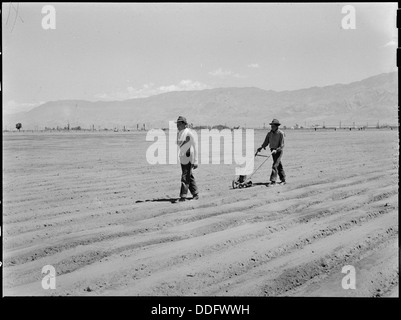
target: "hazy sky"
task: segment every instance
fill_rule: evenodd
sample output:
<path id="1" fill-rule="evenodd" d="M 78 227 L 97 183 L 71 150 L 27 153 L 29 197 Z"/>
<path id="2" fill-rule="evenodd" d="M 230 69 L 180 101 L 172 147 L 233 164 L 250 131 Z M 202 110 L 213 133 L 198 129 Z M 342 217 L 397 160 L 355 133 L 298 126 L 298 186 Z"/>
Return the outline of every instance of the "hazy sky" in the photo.
<path id="1" fill-rule="evenodd" d="M 3 85 L 3 112 L 10 113 L 25 111 L 46 101 L 65 99 L 104 100 L 119 100 L 147 96 L 175 90 L 194 90 L 222 87 L 256 87 L 281 91 L 356 81 L 385 72 L 396 71 L 396 48 L 398 44 L 396 21 L 397 2 L 390 3 L 305 3 L 301 4 L 281 3 L 214 3 L 180 4 L 98 3 L 20 3 L 3 3 Z M 42 6 L 51 4 L 55 10 L 56 29 L 43 29 L 42 22 L 48 13 L 42 13 Z M 355 29 L 342 29 L 342 20 L 346 15 L 341 8 L 350 4 L 355 8 Z"/>

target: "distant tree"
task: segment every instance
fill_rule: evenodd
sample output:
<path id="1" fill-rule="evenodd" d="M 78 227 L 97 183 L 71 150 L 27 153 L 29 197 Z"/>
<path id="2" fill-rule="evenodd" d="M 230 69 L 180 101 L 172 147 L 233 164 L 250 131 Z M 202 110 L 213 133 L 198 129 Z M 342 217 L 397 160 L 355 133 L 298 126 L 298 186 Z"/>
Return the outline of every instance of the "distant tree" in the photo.
<path id="1" fill-rule="evenodd" d="M 21 123 L 17 123 L 16 126 L 16 130 L 17 128 L 19 132 L 22 127 L 22 124 Z"/>
<path id="2" fill-rule="evenodd" d="M 191 129 L 197 130 L 206 129 L 210 128 L 207 126 L 201 125 L 199 126 L 195 126 Z"/>
<path id="3" fill-rule="evenodd" d="M 224 125 L 216 125 L 211 128 L 213 129 L 221 130 L 225 129 L 229 129 L 230 128 Z"/>

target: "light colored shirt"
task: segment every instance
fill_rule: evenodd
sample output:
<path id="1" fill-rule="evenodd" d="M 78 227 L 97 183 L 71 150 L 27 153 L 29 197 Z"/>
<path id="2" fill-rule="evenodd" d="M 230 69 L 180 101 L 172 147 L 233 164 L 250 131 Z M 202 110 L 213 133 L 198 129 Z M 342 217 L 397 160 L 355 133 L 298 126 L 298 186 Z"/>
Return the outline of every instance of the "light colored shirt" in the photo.
<path id="1" fill-rule="evenodd" d="M 197 164 L 198 162 L 197 157 L 198 159 L 197 152 L 198 154 L 197 145 L 197 140 L 194 134 L 191 129 L 187 128 L 184 129 L 178 132 L 177 137 L 177 143 L 179 147 L 179 155 L 180 163 L 185 164 L 189 162 L 193 164 Z"/>
<path id="2" fill-rule="evenodd" d="M 279 151 L 281 151 L 284 147 L 284 132 L 282 132 L 282 131 L 278 129 L 275 131 L 270 130 L 266 136 L 265 140 L 262 145 L 262 148 L 264 148 L 268 146 L 269 144 L 271 149 L 275 149 Z"/>

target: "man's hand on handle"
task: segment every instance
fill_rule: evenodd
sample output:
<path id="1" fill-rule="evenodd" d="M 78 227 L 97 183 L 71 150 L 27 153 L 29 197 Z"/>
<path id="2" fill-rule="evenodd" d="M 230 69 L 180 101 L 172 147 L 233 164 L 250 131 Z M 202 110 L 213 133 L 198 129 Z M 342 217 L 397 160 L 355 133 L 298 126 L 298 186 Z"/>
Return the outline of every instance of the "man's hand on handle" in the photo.
<path id="1" fill-rule="evenodd" d="M 198 164 L 192 164 L 192 168 L 195 169 L 199 168 L 198 167 Z"/>

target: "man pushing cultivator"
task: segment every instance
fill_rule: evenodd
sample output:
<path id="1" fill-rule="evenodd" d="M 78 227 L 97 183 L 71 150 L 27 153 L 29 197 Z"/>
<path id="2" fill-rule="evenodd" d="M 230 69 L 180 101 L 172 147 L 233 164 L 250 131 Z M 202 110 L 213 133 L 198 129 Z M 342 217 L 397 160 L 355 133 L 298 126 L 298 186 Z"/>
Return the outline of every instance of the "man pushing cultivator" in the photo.
<path id="1" fill-rule="evenodd" d="M 244 188 L 252 186 L 252 182 L 250 179 L 255 172 L 264 164 L 271 155 L 273 159 L 272 171 L 270 176 L 270 180 L 267 185 L 272 186 L 276 185 L 277 177 L 278 175 L 280 179 L 279 184 L 286 184 L 285 173 L 281 161 L 283 153 L 284 143 L 284 132 L 278 129 L 280 122 L 276 119 L 272 119 L 274 120 L 270 123 L 271 127 L 271 131 L 268 132 L 262 146 L 257 149 L 255 156 L 266 157 L 266 160 L 249 176 L 244 175 L 240 175 L 237 179 L 233 180 L 232 184 L 233 188 Z M 258 154 L 261 150 L 266 148 L 269 144 L 271 153 L 269 156 L 263 155 Z"/>
<path id="2" fill-rule="evenodd" d="M 285 177 L 285 173 L 281 161 L 283 153 L 284 143 L 284 133 L 279 129 L 280 123 L 277 119 L 273 119 L 271 123 L 270 122 L 271 127 L 271 131 L 268 132 L 262 146 L 257 149 L 257 153 L 264 149 L 270 144 L 270 149 L 273 160 L 272 171 L 270 177 L 270 185 L 276 185 L 277 176 L 281 179 L 280 184 L 285 184 L 286 182 Z"/>

